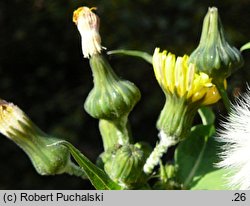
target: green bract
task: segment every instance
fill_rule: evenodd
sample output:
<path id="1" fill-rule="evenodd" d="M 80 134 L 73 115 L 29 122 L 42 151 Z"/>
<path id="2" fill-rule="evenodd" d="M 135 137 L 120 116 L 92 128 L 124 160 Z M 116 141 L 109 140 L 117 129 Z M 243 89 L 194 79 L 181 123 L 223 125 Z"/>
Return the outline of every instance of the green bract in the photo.
<path id="1" fill-rule="evenodd" d="M 30 120 L 26 114 L 15 105 L 7 102 L 3 100 L 0 100 L 0 132 L 7 137 L 13 141 L 22 148 L 29 157 L 37 172 L 41 175 L 52 175 L 64 173 L 64 172 L 72 174 L 72 173 L 77 172 L 80 177 L 83 173 L 70 161 L 70 155 L 68 149 L 61 145 L 57 145 L 55 144 L 61 140 L 56 138 L 51 137 L 43 132 Z"/>
<path id="2" fill-rule="evenodd" d="M 206 73 L 216 81 L 222 81 L 229 76 L 237 69 L 243 65 L 243 59 L 240 52 L 236 48 L 232 46 L 226 41 L 224 32 L 222 24 L 216 7 L 208 8 L 208 11 L 204 19 L 203 24 L 202 32 L 199 45 L 193 52 L 190 56 L 189 62 L 196 64 L 198 70 Z"/>
<path id="3" fill-rule="evenodd" d="M 193 122 L 194 117 L 198 109 L 198 106 L 194 103 L 192 103 L 188 104 L 185 98 L 179 98 L 174 95 L 167 99 L 163 109 L 162 110 L 158 119 L 157 123 L 157 127 L 159 131 L 162 131 L 177 142 L 178 142 L 186 138 L 189 131 Z"/>
<path id="4" fill-rule="evenodd" d="M 128 115 L 128 114 L 139 100 L 141 95 L 139 90 L 132 82 L 124 80 L 119 79 L 112 69 L 108 62 L 100 55 L 93 55 L 90 59 L 90 65 L 92 69 L 93 73 L 94 81 L 94 87 L 88 96 L 86 100 L 84 105 L 85 109 L 92 117 L 100 119 L 113 120 Z"/>

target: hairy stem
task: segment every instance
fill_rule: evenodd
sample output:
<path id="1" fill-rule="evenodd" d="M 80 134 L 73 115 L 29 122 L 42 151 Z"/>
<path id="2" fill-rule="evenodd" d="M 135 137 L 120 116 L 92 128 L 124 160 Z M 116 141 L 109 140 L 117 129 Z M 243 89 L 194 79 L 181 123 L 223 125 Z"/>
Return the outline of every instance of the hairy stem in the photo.
<path id="1" fill-rule="evenodd" d="M 166 153 L 169 147 L 174 145 L 177 143 L 175 139 L 176 138 L 170 137 L 172 136 L 167 136 L 162 130 L 159 134 L 160 140 L 159 144 L 157 144 L 153 151 L 150 155 L 146 161 L 145 165 L 144 165 L 143 169 L 146 174 L 151 174 L 155 166 L 156 166 L 160 163 L 161 157 L 162 157 L 164 153 Z"/>

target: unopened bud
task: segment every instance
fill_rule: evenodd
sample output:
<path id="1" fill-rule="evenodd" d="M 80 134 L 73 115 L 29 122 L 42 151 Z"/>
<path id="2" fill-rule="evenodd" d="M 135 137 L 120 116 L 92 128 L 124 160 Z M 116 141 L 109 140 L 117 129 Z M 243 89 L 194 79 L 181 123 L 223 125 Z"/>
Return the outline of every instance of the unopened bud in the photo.
<path id="1" fill-rule="evenodd" d="M 197 48 L 193 52 L 190 56 L 189 62 L 194 63 L 199 71 L 206 73 L 212 78 L 214 82 L 223 82 L 225 78 L 229 77 L 234 71 L 243 65 L 243 59 L 240 52 L 236 48 L 232 46 L 226 41 L 224 32 L 222 24 L 218 13 L 218 9 L 216 7 L 208 8 L 208 11 L 204 19 L 203 24 L 202 32 L 200 42 Z"/>
<path id="2" fill-rule="evenodd" d="M 143 172 L 143 165 L 145 162 L 145 156 L 143 151 L 134 145 L 125 145 L 121 147 L 120 147 L 105 164 L 104 168 L 107 174 L 115 181 L 123 185 L 129 186 L 134 184 L 141 183 L 145 180 L 145 175 Z"/>

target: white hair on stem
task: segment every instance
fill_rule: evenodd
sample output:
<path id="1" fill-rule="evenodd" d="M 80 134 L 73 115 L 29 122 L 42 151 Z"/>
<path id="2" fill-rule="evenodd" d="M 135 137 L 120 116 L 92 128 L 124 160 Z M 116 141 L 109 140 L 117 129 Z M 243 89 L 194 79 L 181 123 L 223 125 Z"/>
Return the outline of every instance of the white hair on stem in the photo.
<path id="1" fill-rule="evenodd" d="M 243 95 L 240 99 L 237 99 L 236 104 L 232 106 L 232 109 L 229 115 L 228 120 L 222 124 L 223 128 L 218 132 L 217 139 L 219 141 L 225 143 L 222 147 L 222 150 L 220 154 L 221 160 L 217 165 L 219 167 L 224 168 L 228 170 L 228 174 L 226 176 L 229 185 L 231 189 L 250 190 L 250 92 L 249 87 L 247 93 Z"/>

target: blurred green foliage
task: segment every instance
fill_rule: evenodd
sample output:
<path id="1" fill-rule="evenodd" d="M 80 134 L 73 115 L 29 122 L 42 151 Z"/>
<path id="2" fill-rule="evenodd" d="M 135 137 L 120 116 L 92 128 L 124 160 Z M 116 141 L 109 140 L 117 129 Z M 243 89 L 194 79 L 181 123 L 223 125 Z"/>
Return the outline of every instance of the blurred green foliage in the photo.
<path id="1" fill-rule="evenodd" d="M 98 128 L 98 122 L 87 115 L 83 108 L 83 103 L 92 86 L 92 76 L 87 60 L 83 59 L 81 51 L 80 36 L 75 26 L 72 22 L 72 13 L 77 7 L 85 5 L 90 7 L 95 6 L 101 19 L 101 31 L 103 45 L 109 50 L 118 49 L 132 49 L 141 50 L 152 53 L 155 47 L 159 46 L 179 55 L 188 54 L 198 45 L 202 22 L 204 16 L 209 6 L 217 6 L 229 41 L 238 48 L 250 40 L 250 1 L 244 0 L 209 1 L 187 0 L 133 0 L 88 1 L 68 0 L 14 0 L 10 1 L 4 0 L 0 2 L 0 97 L 16 104 L 25 111 L 38 126 L 50 134 L 67 139 L 93 161 L 103 149 Z M 118 75 L 134 82 L 141 90 L 143 97 L 130 116 L 133 133 L 136 140 L 148 140 L 154 145 L 157 138 L 157 132 L 155 128 L 155 122 L 164 103 L 164 97 L 156 81 L 150 65 L 140 60 L 128 57 L 110 56 L 110 61 Z M 0 175 L 0 189 L 71 189 L 92 188 L 88 182 L 70 176 L 41 177 L 36 173 L 25 154 L 13 143 L 1 135 L 0 142 L 0 160 L 1 164 Z M 245 66 L 230 78 L 228 85 L 231 98 L 238 91 L 243 91 L 250 79 L 250 59 L 249 51 L 244 51 Z"/>

